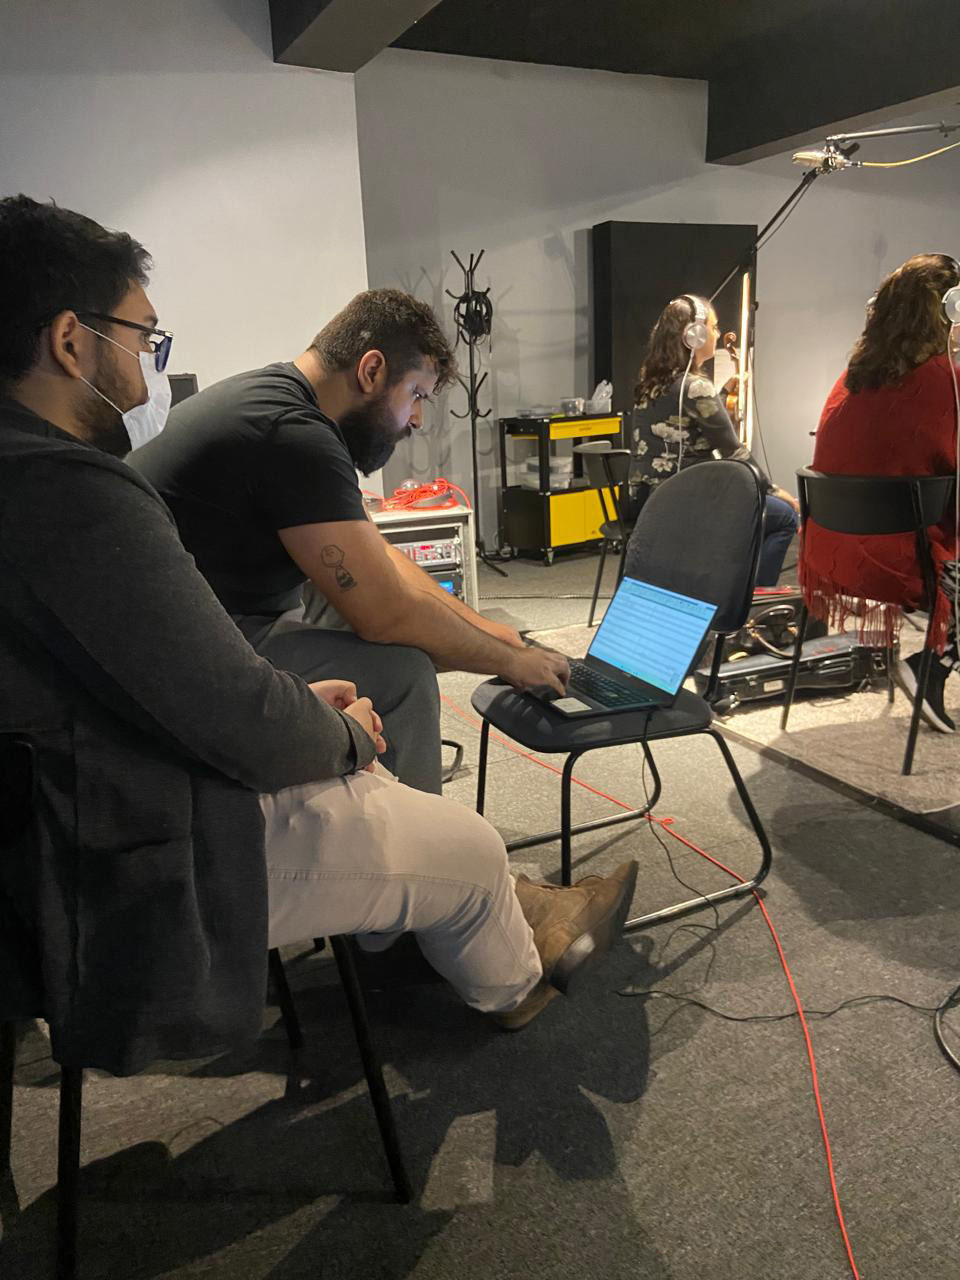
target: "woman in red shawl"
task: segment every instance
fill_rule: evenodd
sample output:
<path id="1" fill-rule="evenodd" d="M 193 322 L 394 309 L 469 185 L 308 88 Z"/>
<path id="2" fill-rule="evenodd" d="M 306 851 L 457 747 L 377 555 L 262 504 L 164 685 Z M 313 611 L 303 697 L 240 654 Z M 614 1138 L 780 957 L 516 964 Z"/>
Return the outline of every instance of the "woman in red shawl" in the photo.
<path id="1" fill-rule="evenodd" d="M 960 265 L 946 254 L 915 255 L 885 279 L 868 306 L 866 325 L 847 367 L 828 398 L 818 428 L 812 468 L 827 474 L 882 475 L 954 474 L 957 462 L 957 410 L 952 362 L 956 359 L 952 328 L 942 304 L 945 293 L 960 284 Z M 861 638 L 888 645 L 894 641 L 904 607 L 928 609 L 913 533 L 863 536 L 835 535 L 810 521 L 804 530 L 799 575 L 812 614 L 840 627 L 848 615 L 858 615 Z M 935 600 L 933 641 L 942 658 L 932 666 L 922 713 L 927 722 L 942 732 L 953 732 L 956 726 L 944 708 L 944 684 L 951 671 L 960 671 L 954 610 L 957 577 L 958 533 L 952 504 L 946 519 L 928 530 L 941 583 Z M 912 698 L 916 690 L 920 654 L 898 662 L 897 681 Z"/>

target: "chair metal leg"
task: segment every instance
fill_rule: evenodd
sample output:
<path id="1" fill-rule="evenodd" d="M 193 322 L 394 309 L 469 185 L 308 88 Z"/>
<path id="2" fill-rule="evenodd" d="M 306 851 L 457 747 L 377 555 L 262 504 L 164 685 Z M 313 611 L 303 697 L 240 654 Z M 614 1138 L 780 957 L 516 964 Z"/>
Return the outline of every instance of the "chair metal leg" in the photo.
<path id="1" fill-rule="evenodd" d="M 895 660 L 895 653 L 894 646 L 888 646 L 886 649 L 886 668 L 888 699 L 888 703 L 893 704 L 895 700 L 895 681 L 893 676 L 893 672 Z"/>
<path id="2" fill-rule="evenodd" d="M 385 1153 L 398 1199 L 401 1203 L 409 1203 L 412 1193 L 401 1151 L 389 1095 L 383 1078 L 382 1067 L 371 1036 L 364 998 L 357 971 L 354 950 L 356 943 L 350 936 L 336 936 L 330 939 L 349 1007 L 371 1099 L 376 1116 Z"/>
<path id="3" fill-rule="evenodd" d="M 74 1280 L 76 1273 L 81 1121 L 83 1072 L 81 1068 L 61 1067 L 58 1152 L 56 1271 L 57 1280 Z"/>
<path id="4" fill-rule="evenodd" d="M 571 869 L 570 840 L 573 835 L 617 825 L 645 817 L 657 802 L 661 793 L 661 782 L 655 763 L 647 745 L 642 743 L 646 759 L 650 767 L 654 783 L 654 790 L 647 803 L 642 807 L 607 817 L 571 825 L 569 811 L 573 765 L 583 751 L 568 757 L 562 777 L 561 804 L 561 828 L 517 839 L 506 844 L 507 853 L 560 839 L 561 848 L 562 883 L 568 884 Z M 563 867 L 565 863 L 567 878 L 563 878 Z M 565 816 L 564 803 L 567 807 Z"/>
<path id="5" fill-rule="evenodd" d="M 901 772 L 904 777 L 911 774 L 923 702 L 927 687 L 933 659 L 933 650 L 925 644 L 922 655 L 906 748 Z"/>
<path id="6" fill-rule="evenodd" d="M 728 888 L 703 895 L 691 900 L 627 921 L 623 931 L 631 931 L 676 918 L 702 909 L 707 905 L 743 896 L 755 890 L 767 876 L 772 863 L 772 850 L 765 831 L 727 744 L 718 732 L 712 728 L 703 731 L 713 738 L 718 747 L 732 777 L 742 804 L 756 835 L 762 851 L 761 865 L 752 879 L 734 884 Z"/>
<path id="7" fill-rule="evenodd" d="M 629 534 L 625 531 L 621 539 L 621 547 L 619 559 L 617 578 L 617 587 L 621 582 L 625 573 L 625 563 L 629 540 Z"/>
<path id="8" fill-rule="evenodd" d="M 725 633 L 717 633 L 708 681 L 703 697 L 708 704 L 712 704 L 716 700 L 719 683 L 719 673 L 723 660 L 726 637 Z"/>
<path id="9" fill-rule="evenodd" d="M 281 1016 L 291 1050 L 300 1050 L 304 1043 L 301 1027 L 280 954 L 279 950 L 275 948 L 269 951 L 268 956 L 269 972 L 281 1012 Z"/>
<path id="10" fill-rule="evenodd" d="M 462 744 L 454 740 L 442 739 L 440 745 L 454 748 L 454 758 L 452 764 L 443 771 L 441 782 L 445 784 L 453 779 L 459 770 L 462 764 L 464 753 L 464 748 Z"/>
<path id="11" fill-rule="evenodd" d="M 16 1030 L 14 1022 L 2 1022 L 0 1026 L 0 1176 L 10 1169 L 11 1155 L 14 1070 L 16 1049 Z"/>
<path id="12" fill-rule="evenodd" d="M 564 763 L 561 781 L 561 885 L 570 886 L 572 882 L 571 835 L 571 813 L 572 803 L 571 792 L 573 767 L 582 753 L 576 752 L 568 755 Z"/>
<path id="13" fill-rule="evenodd" d="M 477 794 L 476 807 L 478 814 L 483 815 L 485 802 L 485 791 L 490 725 L 489 721 L 483 719 L 482 724 L 479 748 L 479 754 L 477 778 Z"/>
<path id="14" fill-rule="evenodd" d="M 604 537 L 601 550 L 601 556 L 594 587 L 588 621 L 588 626 L 592 626 L 595 614 L 605 563 L 608 547 L 608 539 Z"/>
<path id="15" fill-rule="evenodd" d="M 780 725 L 781 731 L 785 731 L 796 688 L 799 665 L 806 633 L 808 618 L 808 610 L 805 604 L 801 608 L 800 622 L 789 675 Z"/>

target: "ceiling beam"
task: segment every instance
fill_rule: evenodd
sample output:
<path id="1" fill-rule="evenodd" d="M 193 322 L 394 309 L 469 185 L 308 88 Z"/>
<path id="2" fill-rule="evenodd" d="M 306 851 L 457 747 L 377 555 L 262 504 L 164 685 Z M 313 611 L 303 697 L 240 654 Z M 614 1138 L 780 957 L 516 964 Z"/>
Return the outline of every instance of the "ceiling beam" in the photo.
<path id="1" fill-rule="evenodd" d="M 861 124 L 926 107 L 946 109 L 951 118 L 960 119 L 960 109 L 949 113 L 950 105 L 960 100 L 960 65 L 956 56 L 960 37 L 960 4 L 955 0 L 847 0 L 821 10 L 815 23 L 797 24 L 792 30 L 760 33 L 741 42 L 730 53 L 725 66 L 710 73 L 706 160 L 717 163 L 738 164 L 775 154 L 823 137 L 854 120 Z"/>
<path id="2" fill-rule="evenodd" d="M 269 0 L 274 61 L 281 64 L 345 72 L 355 72 L 406 31 L 437 4 L 439 0 Z"/>

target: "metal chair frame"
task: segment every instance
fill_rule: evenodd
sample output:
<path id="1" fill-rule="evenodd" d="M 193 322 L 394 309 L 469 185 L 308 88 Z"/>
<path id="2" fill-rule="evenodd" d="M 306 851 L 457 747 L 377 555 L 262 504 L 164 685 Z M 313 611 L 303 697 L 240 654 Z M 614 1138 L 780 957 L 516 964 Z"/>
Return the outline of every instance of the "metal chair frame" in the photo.
<path id="1" fill-rule="evenodd" d="M 628 480 L 631 456 L 630 450 L 623 448 L 611 449 L 609 441 L 576 444 L 573 451 L 582 457 L 589 481 L 598 493 L 603 518 L 601 531 L 603 535 L 600 558 L 587 625 L 592 627 L 603 576 L 608 549 L 616 540 L 621 546 L 616 582 L 617 586 L 623 577 L 627 545 L 630 533 L 630 526 L 623 513 L 623 489 Z M 618 531 L 613 537 L 607 533 L 604 527 L 613 525 Z M 610 504 L 608 508 L 608 491 Z"/>
<path id="2" fill-rule="evenodd" d="M 952 499 L 955 481 L 953 476 L 833 476 L 802 468 L 797 473 L 802 528 L 809 519 L 835 533 L 855 535 L 898 533 L 914 533 L 926 600 L 931 603 L 936 599 L 937 578 L 927 529 L 943 517 Z M 905 777 L 911 775 L 923 704 L 933 659 L 931 640 L 935 612 L 931 606 L 901 773 Z M 808 607 L 804 601 L 790 669 L 780 725 L 782 732 L 786 730 L 796 690 L 798 673 L 809 615 Z M 859 504 L 846 519 L 837 520 L 832 500 L 846 493 Z M 893 649 L 887 648 L 888 700 L 892 703 L 894 699 L 892 676 Z"/>
<path id="3" fill-rule="evenodd" d="M 764 828 L 725 740 L 712 725 L 711 698 L 715 697 L 725 638 L 740 629 L 749 613 L 762 543 L 765 518 L 765 504 L 756 471 L 745 462 L 717 462 L 717 466 L 746 466 L 755 483 L 754 532 L 751 561 L 742 574 L 743 595 L 722 605 L 718 615 L 724 630 L 717 633 L 707 691 L 702 699 L 682 689 L 674 706 L 686 716 L 686 724 L 669 725 L 670 711 L 645 713 L 603 713 L 557 724 L 557 729 L 567 728 L 567 741 L 554 745 L 549 734 L 532 733 L 518 739 L 529 749 L 566 754 L 561 774 L 561 822 L 559 830 L 545 832 L 511 841 L 506 848 L 510 852 L 559 839 L 561 846 L 561 880 L 564 885 L 572 884 L 572 837 L 577 834 L 644 818 L 658 801 L 663 787 L 649 746 L 652 741 L 703 733 L 712 738 L 720 752 L 761 849 L 761 863 L 754 875 L 729 887 L 627 921 L 624 929 L 632 931 L 697 911 L 705 906 L 752 893 L 764 881 L 772 864 L 772 850 Z M 575 763 L 589 751 L 630 744 L 641 745 L 654 782 L 653 791 L 642 808 L 579 824 L 573 824 L 571 793 Z M 494 692 L 493 682 L 486 682 L 473 694 L 473 706 L 482 719 L 477 794 L 477 812 L 484 811 L 490 723 L 505 733 L 516 732 L 517 726 L 499 723 L 493 704 L 505 702 L 520 705 L 525 695 L 506 690 Z M 677 486 L 692 483 L 682 478 L 702 468 L 691 468 L 662 485 L 656 499 L 661 504 L 666 493 L 677 494 Z M 591 740 L 592 727 L 606 720 L 612 731 L 601 741 Z M 607 450 L 592 450 L 594 455 L 603 458 Z M 664 716 L 658 727 L 657 714 Z"/>
<path id="4" fill-rule="evenodd" d="M 662 784 L 649 744 L 653 740 L 704 734 L 713 739 L 730 773 L 739 797 L 761 848 L 761 863 L 754 875 L 727 888 L 709 893 L 629 920 L 625 923 L 624 932 L 638 930 L 700 910 L 706 906 L 746 895 L 758 888 L 769 872 L 772 864 L 772 850 L 765 830 L 726 742 L 714 727 L 696 727 L 658 734 L 634 733 L 619 737 L 613 736 L 600 743 L 575 748 L 567 752 L 561 775 L 561 825 L 559 830 L 543 832 L 506 843 L 509 852 L 561 839 L 561 883 L 566 886 L 572 885 L 572 835 L 645 818 L 661 796 Z M 631 744 L 641 745 L 654 782 L 654 790 L 643 807 L 609 817 L 578 824 L 572 824 L 572 796 L 573 770 L 578 760 L 590 751 Z M 482 721 L 477 790 L 477 812 L 484 813 L 489 735 L 491 722 L 481 710 Z M 702 701 L 691 693 L 682 693 L 677 704 L 682 706 L 684 699 L 694 699 L 698 705 Z M 577 722 L 581 725 L 590 725 L 592 718 L 584 717 Z M 597 720 L 607 719 L 607 713 L 598 713 Z M 519 698 L 524 695 L 508 693 L 509 697 Z"/>
<path id="5" fill-rule="evenodd" d="M 56 1255 L 54 1274 L 57 1280 L 75 1280 L 77 1273 L 81 1122 L 82 1114 L 83 1068 L 61 1066 L 58 1129 Z M 355 959 L 356 942 L 351 936 L 332 937 L 331 944 L 348 1005 L 374 1111 L 398 1201 L 409 1203 L 412 1193 L 401 1150 L 389 1095 L 384 1081 L 381 1063 L 372 1036 Z M 16 1043 L 14 1022 L 0 1022 L 0 1176 L 12 1181 L 11 1156 L 13 1096 Z M 290 1049 L 301 1050 L 305 1041 L 279 950 L 273 949 L 268 954 L 269 967 Z"/>

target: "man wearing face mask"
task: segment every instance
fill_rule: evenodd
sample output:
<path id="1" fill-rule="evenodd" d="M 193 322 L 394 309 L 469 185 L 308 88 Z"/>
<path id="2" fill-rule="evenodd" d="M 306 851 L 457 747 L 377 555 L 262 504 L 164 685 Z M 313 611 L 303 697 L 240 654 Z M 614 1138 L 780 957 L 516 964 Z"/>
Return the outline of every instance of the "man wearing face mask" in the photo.
<path id="1" fill-rule="evenodd" d="M 517 687 L 549 686 L 562 693 L 570 670 L 562 655 L 524 646 L 515 630 L 487 620 L 439 587 L 430 576 L 389 544 L 366 515 L 355 469 L 370 474 L 384 465 L 398 441 L 422 426 L 422 404 L 455 375 L 452 351 L 428 305 L 399 290 L 379 289 L 361 293 L 336 315 L 298 358 L 232 377 L 188 398 L 173 410 L 164 433 L 130 460 L 170 504 L 187 548 L 246 637 L 269 661 L 308 680 L 346 677 L 373 700 L 383 718 L 387 766 L 405 783 L 430 792 L 440 791 L 440 728 L 436 667 L 499 675 Z M 306 585 L 313 596 L 306 622 L 300 593 Z"/>
<path id="2" fill-rule="evenodd" d="M 268 948 L 322 935 L 369 934 L 378 950 L 409 929 L 430 963 L 473 1007 L 518 1030 L 547 1007 L 589 958 L 609 948 L 620 932 L 636 880 L 636 862 L 564 889 L 511 878 L 504 844 L 492 827 L 468 807 L 403 786 L 375 763 L 383 727 L 369 700 L 343 679 L 309 685 L 258 657 L 223 609 L 178 537 L 174 522 L 156 491 L 121 459 L 131 442 L 161 427 L 166 399 L 162 370 L 171 344 L 144 290 L 149 257 L 136 241 L 65 209 L 20 196 L 0 200 L 0 776 L 5 802 L 0 825 L 0 1020 L 44 1016 L 58 1062 L 127 1074 L 158 1057 L 193 1057 L 221 1051 L 260 1034 Z M 22 777 L 27 823 L 11 822 L 14 777 Z"/>

